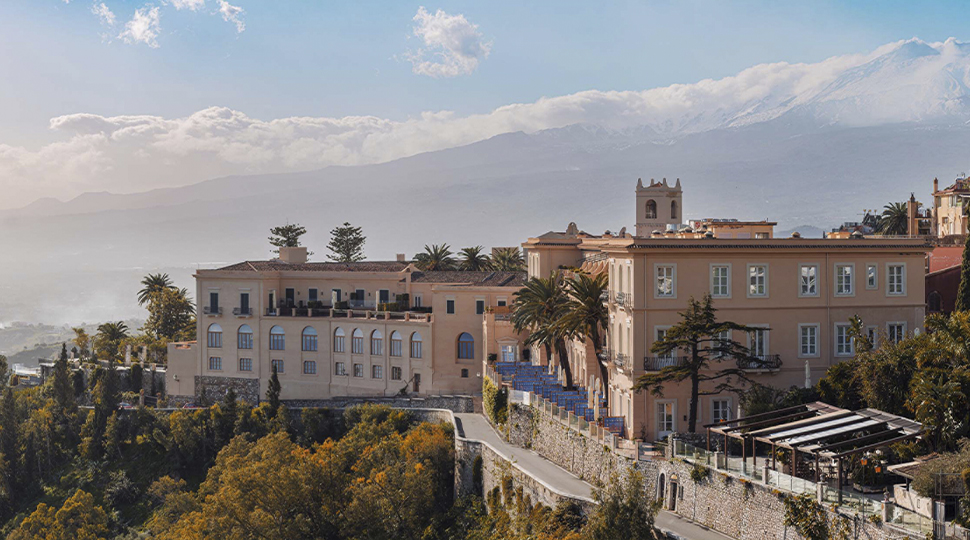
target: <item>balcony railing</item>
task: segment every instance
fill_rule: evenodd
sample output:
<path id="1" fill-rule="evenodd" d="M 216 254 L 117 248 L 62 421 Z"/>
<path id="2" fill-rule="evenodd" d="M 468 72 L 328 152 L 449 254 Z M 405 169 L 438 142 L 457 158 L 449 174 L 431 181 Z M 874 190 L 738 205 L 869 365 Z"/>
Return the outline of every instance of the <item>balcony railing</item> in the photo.
<path id="1" fill-rule="evenodd" d="M 629 367 L 630 361 L 629 355 L 622 353 L 616 353 L 613 358 L 613 361 L 616 367 L 620 368 L 624 368 Z"/>
<path id="2" fill-rule="evenodd" d="M 233 316 L 242 316 L 247 317 L 253 315 L 253 309 L 250 307 L 245 308 L 239 307 L 235 307 L 237 308 L 233 308 Z"/>
<path id="3" fill-rule="evenodd" d="M 632 305 L 632 294 L 623 292 L 615 292 L 615 303 L 619 305 L 628 307 Z"/>
<path id="4" fill-rule="evenodd" d="M 780 369 L 782 362 L 780 355 L 775 354 L 773 355 L 759 355 L 748 358 L 744 358 L 738 359 L 738 367 L 743 370 L 762 371 L 771 371 Z"/>
<path id="5" fill-rule="evenodd" d="M 222 315 L 223 311 L 221 307 L 217 306 L 203 306 L 203 313 L 207 315 Z"/>
<path id="6" fill-rule="evenodd" d="M 686 356 L 662 356 L 658 357 L 645 357 L 644 362 L 644 371 L 659 371 L 665 368 L 679 366 L 685 364 L 688 359 Z"/>

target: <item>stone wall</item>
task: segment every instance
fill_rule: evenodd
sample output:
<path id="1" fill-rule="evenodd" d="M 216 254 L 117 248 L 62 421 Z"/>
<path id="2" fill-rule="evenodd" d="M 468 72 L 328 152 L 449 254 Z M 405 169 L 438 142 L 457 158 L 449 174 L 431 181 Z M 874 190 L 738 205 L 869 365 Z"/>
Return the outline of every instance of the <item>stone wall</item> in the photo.
<path id="1" fill-rule="evenodd" d="M 207 404 L 211 404 L 222 401 L 229 389 L 234 389 L 238 399 L 253 404 L 259 403 L 259 383 L 258 379 L 209 376 L 195 376 L 196 398 Z"/>
<path id="2" fill-rule="evenodd" d="M 512 404 L 509 409 L 509 420 L 502 430 L 510 444 L 532 449 L 549 460 L 595 486 L 602 486 L 614 476 L 624 477 L 631 468 L 642 471 L 648 488 L 653 490 L 656 477 L 656 464 L 652 462 L 638 462 L 617 454 L 601 443 L 570 428 L 540 408 L 517 404 Z"/>
<path id="3" fill-rule="evenodd" d="M 658 497 L 662 495 L 664 508 L 739 540 L 772 540 L 777 539 L 804 540 L 794 529 L 784 525 L 785 509 L 784 499 L 791 494 L 755 482 L 745 481 L 709 468 L 707 477 L 695 482 L 691 477 L 692 464 L 676 459 L 668 461 L 657 462 L 658 485 L 661 477 L 664 488 L 663 493 L 657 488 L 653 491 Z M 905 536 L 854 514 L 841 514 L 825 508 L 832 531 L 837 520 L 848 520 L 851 539 L 880 540 L 889 540 L 901 538 Z"/>
<path id="4" fill-rule="evenodd" d="M 366 403 L 385 405 L 395 408 L 408 409 L 418 408 L 423 409 L 443 409 L 458 413 L 467 413 L 474 412 L 473 396 L 453 396 L 443 395 L 441 396 L 413 397 L 354 397 L 334 398 L 322 400 L 281 400 L 285 404 L 291 408 L 345 408 Z"/>

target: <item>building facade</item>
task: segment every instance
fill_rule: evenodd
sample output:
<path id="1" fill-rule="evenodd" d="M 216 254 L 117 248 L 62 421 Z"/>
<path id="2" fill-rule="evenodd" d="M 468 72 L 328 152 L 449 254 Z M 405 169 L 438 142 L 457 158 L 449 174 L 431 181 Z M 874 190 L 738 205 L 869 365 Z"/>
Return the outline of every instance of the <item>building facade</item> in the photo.
<path id="1" fill-rule="evenodd" d="M 875 340 L 897 339 L 921 329 L 925 313 L 925 254 L 930 248 L 924 239 L 861 237 L 834 239 L 773 238 L 761 223 L 758 228 L 763 237 L 718 236 L 719 227 L 703 230 L 686 227 L 644 237 L 605 237 L 576 232 L 551 232 L 528 240 L 524 245 L 528 254 L 529 276 L 546 276 L 560 268 L 580 268 L 591 273 L 606 273 L 609 278 L 609 326 L 607 330 L 609 381 L 602 381 L 596 357 L 588 343 L 572 344 L 569 357 L 577 382 L 609 394 L 609 415 L 623 417 L 627 437 L 652 440 L 686 428 L 690 392 L 687 384 L 666 386 L 662 396 L 632 390 L 639 376 L 682 360 L 677 354 L 659 358 L 649 350 L 678 321 L 690 298 L 700 299 L 710 293 L 719 318 L 759 329 L 749 334 L 730 336 L 764 359 L 763 369 L 749 370 L 750 378 L 777 388 L 811 386 L 834 364 L 855 355 L 848 333 L 849 319 L 858 315 Z M 729 392 L 700 398 L 698 426 L 737 415 L 737 397 Z M 642 211 L 641 188 L 637 189 L 638 212 Z M 702 392 L 714 391 L 713 383 L 701 387 Z"/>
<path id="2" fill-rule="evenodd" d="M 481 363 L 486 350 L 498 349 L 517 359 L 520 353 L 518 341 L 499 331 L 492 334 L 502 343 L 485 344 L 485 312 L 508 305 L 525 278 L 524 272 L 422 272 L 408 262 L 319 263 L 306 261 L 306 248 L 282 248 L 279 260 L 249 261 L 213 270 L 199 270 L 196 274 L 196 297 L 200 300 L 196 342 L 169 345 L 168 394 L 190 400 L 208 387 L 207 393 L 222 395 L 231 385 L 252 401 L 264 395 L 274 366 L 282 385 L 282 399 L 311 400 L 350 396 L 389 396 L 403 393 L 420 395 L 481 392 Z"/>

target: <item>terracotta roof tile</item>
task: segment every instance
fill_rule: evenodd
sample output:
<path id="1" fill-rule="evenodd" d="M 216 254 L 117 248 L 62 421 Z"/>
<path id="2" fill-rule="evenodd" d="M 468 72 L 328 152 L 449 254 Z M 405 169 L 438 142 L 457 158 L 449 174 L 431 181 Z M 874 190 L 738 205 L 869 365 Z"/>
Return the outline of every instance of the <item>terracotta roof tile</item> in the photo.
<path id="1" fill-rule="evenodd" d="M 267 261 L 246 261 L 220 268 L 219 271 L 244 271 L 248 272 L 271 271 L 304 271 L 309 272 L 313 271 L 324 272 L 400 272 L 408 266 L 408 262 L 386 261 L 364 261 L 353 263 L 319 262 L 295 263 L 288 263 L 276 259 Z"/>
<path id="2" fill-rule="evenodd" d="M 415 272 L 412 276 L 412 282 L 419 283 L 462 284 L 475 285 L 491 287 L 510 287 L 521 288 L 524 284 L 527 276 L 525 272 L 482 272 L 460 271 L 429 271 L 427 272 Z"/>

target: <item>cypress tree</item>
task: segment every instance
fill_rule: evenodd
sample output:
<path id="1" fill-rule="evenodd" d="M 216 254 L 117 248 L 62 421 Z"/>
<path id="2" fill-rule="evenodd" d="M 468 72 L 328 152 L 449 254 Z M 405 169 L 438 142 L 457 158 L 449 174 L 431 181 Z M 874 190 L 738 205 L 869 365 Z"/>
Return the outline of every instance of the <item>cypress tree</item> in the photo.
<path id="1" fill-rule="evenodd" d="M 73 411 L 76 407 L 74 387 L 71 380 L 68 367 L 68 358 L 66 344 L 62 344 L 62 349 L 59 357 L 54 366 L 53 385 L 54 398 L 61 411 L 66 412 Z"/>
<path id="2" fill-rule="evenodd" d="M 279 408 L 280 402 L 281 385 L 278 378 L 276 367 L 274 366 L 272 370 L 272 374 L 268 386 L 267 393 L 266 393 L 271 412 L 274 416 Z"/>
<path id="3" fill-rule="evenodd" d="M 970 310 L 970 249 L 967 248 L 970 246 L 970 235 L 968 233 L 964 248 L 961 271 L 961 279 L 955 304 L 955 311 L 965 311 Z"/>

